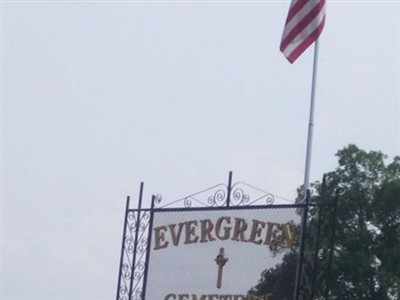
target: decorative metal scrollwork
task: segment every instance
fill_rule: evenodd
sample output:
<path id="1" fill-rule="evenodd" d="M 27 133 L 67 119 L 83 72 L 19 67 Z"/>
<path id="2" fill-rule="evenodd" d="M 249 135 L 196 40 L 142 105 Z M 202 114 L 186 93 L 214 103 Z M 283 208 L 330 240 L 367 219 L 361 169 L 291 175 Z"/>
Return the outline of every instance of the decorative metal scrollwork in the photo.
<path id="1" fill-rule="evenodd" d="M 224 189 L 217 189 L 219 190 L 215 191 L 214 195 L 210 196 L 208 199 L 208 204 L 213 207 L 216 206 L 223 206 L 226 204 L 227 196 L 227 191 Z"/>
<path id="2" fill-rule="evenodd" d="M 178 208 L 207 207 L 221 207 L 227 204 L 227 185 L 223 184 L 216 185 L 196 193 L 192 194 L 180 199 L 176 200 L 164 205 L 159 208 L 169 208 L 174 207 Z M 160 198 L 162 197 L 158 195 Z"/>
<path id="3" fill-rule="evenodd" d="M 127 218 L 128 228 L 133 232 L 135 232 L 136 228 L 137 221 L 136 218 L 136 213 L 132 211 L 131 210 L 128 214 Z"/>
<path id="4" fill-rule="evenodd" d="M 184 202 L 184 207 L 186 208 L 190 208 L 192 205 L 192 201 L 190 197 L 191 196 L 185 198 L 183 204 Z"/>
<path id="5" fill-rule="evenodd" d="M 209 188 L 163 205 L 158 208 L 167 208 L 171 207 L 180 208 L 205 207 L 219 207 L 230 206 L 234 207 L 239 206 L 262 205 L 272 205 L 274 202 L 274 195 L 244 182 L 238 182 L 230 187 L 224 184 L 219 184 Z M 153 200 L 155 205 L 159 205 L 162 199 L 161 195 L 156 195 Z"/>
<path id="6" fill-rule="evenodd" d="M 147 244 L 148 242 L 147 237 L 143 237 L 138 243 L 136 248 L 136 252 L 139 254 L 141 254 L 145 252 L 147 248 Z"/>
<path id="7" fill-rule="evenodd" d="M 132 295 L 132 300 L 142 300 L 142 295 L 143 291 L 142 288 L 137 288 L 139 289 L 136 289 Z"/>
<path id="8" fill-rule="evenodd" d="M 150 212 L 147 210 L 137 211 L 139 210 L 129 210 L 127 214 L 125 228 L 126 228 L 123 243 L 123 252 L 122 261 L 120 269 L 120 287 L 119 285 L 117 300 L 130 300 L 134 299 L 141 300 L 143 279 L 145 270 L 146 251 L 148 246 L 148 233 L 150 218 Z M 161 196 L 157 199 L 161 200 Z"/>
<path id="9" fill-rule="evenodd" d="M 250 200 L 250 196 L 244 192 L 242 188 L 237 188 L 233 190 L 232 195 L 232 202 L 237 206 L 243 205 L 247 205 L 248 204 Z"/>
<path id="10" fill-rule="evenodd" d="M 142 300 L 142 291 L 143 279 L 146 266 L 146 253 L 148 246 L 149 239 L 148 241 L 148 233 L 150 218 L 150 211 L 143 211 L 139 222 L 138 229 L 138 233 L 135 250 L 136 252 L 135 261 L 133 262 L 135 267 L 134 268 L 133 280 L 134 284 L 132 288 L 131 299 L 135 299 Z M 158 200 L 161 201 L 161 197 L 157 197 Z"/>
<path id="11" fill-rule="evenodd" d="M 274 196 L 271 194 L 267 194 L 264 196 L 266 204 L 268 205 L 272 205 L 274 202 Z"/>
<path id="12" fill-rule="evenodd" d="M 138 280 L 142 278 L 143 274 L 143 269 L 144 271 L 145 266 L 144 262 L 140 262 L 137 266 L 137 271 L 135 271 L 134 278 L 134 279 Z"/>
<path id="13" fill-rule="evenodd" d="M 119 299 L 122 300 L 128 300 L 128 288 L 127 290 L 126 286 L 120 286 L 119 291 Z"/>
<path id="14" fill-rule="evenodd" d="M 249 184 L 242 182 L 237 182 L 232 186 L 231 199 L 231 206 L 238 206 L 263 205 L 272 205 L 274 202 L 274 195 L 253 186 Z"/>
<path id="15" fill-rule="evenodd" d="M 134 249 L 134 238 L 130 236 L 128 236 L 127 238 L 126 236 L 125 243 L 125 248 L 128 253 L 133 253 Z"/>

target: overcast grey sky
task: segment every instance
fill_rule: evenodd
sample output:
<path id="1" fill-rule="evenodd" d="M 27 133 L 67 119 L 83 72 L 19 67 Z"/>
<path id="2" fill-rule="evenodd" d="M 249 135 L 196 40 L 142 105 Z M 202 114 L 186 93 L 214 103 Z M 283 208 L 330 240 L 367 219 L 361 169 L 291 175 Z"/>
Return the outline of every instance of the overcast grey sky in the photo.
<path id="1" fill-rule="evenodd" d="M 313 54 L 311 48 L 291 66 L 278 49 L 290 1 L 1 1 L 1 130 L 2 136 L 1 251 L 2 259 L 1 300 L 30 299 L 111 299 L 115 297 L 125 198 L 129 194 L 136 200 L 140 181 L 144 181 L 146 206 L 151 194 L 160 193 L 167 199 L 175 199 L 220 182 L 226 182 L 229 170 L 234 171 L 234 181 L 242 180 L 282 197 L 292 199 L 303 179 Z M 332 170 L 336 164 L 335 152 L 351 142 L 366 150 L 380 150 L 392 157 L 400 153 L 400 1 L 332 1 L 328 3 L 326 27 L 321 35 L 311 180 L 318 180 L 324 172 Z"/>

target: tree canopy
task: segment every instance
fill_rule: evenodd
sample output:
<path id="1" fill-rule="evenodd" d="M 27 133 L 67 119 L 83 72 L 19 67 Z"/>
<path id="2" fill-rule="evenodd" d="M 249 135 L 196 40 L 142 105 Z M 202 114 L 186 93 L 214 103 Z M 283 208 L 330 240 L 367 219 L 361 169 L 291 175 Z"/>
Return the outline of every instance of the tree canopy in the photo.
<path id="1" fill-rule="evenodd" d="M 349 145 L 337 152 L 338 164 L 336 169 L 326 174 L 324 182 L 315 182 L 312 186 L 311 204 L 320 204 L 320 206 L 311 206 L 307 228 L 305 255 L 305 273 L 302 292 L 303 299 L 324 299 L 328 294 L 330 299 L 368 299 L 379 300 L 400 299 L 400 157 L 395 157 L 390 163 L 384 153 L 377 151 L 366 152 L 354 145 Z M 271 300 L 293 299 L 294 277 L 298 256 L 298 244 L 293 250 L 285 254 L 282 263 L 264 271 L 258 284 L 250 292 L 257 295 L 269 295 Z M 333 226 L 332 217 L 333 210 L 328 208 L 337 198 L 337 209 L 331 267 L 327 272 L 330 253 L 330 232 Z M 314 257 L 317 230 L 321 231 L 318 248 L 318 255 Z M 310 288 L 313 267 L 317 270 L 313 289 Z M 303 196 L 299 190 L 299 199 Z"/>

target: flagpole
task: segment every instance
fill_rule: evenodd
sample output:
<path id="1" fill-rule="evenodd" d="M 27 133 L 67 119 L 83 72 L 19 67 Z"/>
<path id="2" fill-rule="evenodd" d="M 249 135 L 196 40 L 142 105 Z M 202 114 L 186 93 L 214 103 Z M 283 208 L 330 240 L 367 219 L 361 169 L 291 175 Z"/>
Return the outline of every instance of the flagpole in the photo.
<path id="1" fill-rule="evenodd" d="M 300 233 L 299 258 L 297 263 L 295 284 L 294 295 L 294 300 L 300 300 L 300 289 L 302 284 L 304 257 L 304 252 L 306 229 L 307 219 L 310 199 L 311 195 L 310 188 L 310 173 L 311 161 L 312 147 L 313 137 L 314 121 L 315 99 L 316 84 L 319 41 L 317 38 L 314 44 L 314 56 L 312 78 L 311 95 L 307 141 L 306 158 L 305 170 L 304 179 L 304 195 L 303 202 L 305 206 L 302 213 L 302 225 Z"/>
<path id="2" fill-rule="evenodd" d="M 311 164 L 312 148 L 313 138 L 314 120 L 315 98 L 316 87 L 317 75 L 318 55 L 319 43 L 319 39 L 316 39 L 314 49 L 313 73 L 312 74 L 311 98 L 310 103 L 309 119 L 307 140 L 306 157 L 305 167 L 304 182 L 304 197 L 306 196 L 307 192 L 310 188 L 310 172 Z"/>

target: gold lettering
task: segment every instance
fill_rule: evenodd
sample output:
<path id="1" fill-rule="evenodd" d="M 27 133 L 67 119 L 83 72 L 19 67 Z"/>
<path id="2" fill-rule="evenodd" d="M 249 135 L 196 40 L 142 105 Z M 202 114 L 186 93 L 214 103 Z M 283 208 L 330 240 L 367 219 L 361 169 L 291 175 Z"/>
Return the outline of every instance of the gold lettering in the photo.
<path id="1" fill-rule="evenodd" d="M 178 226 L 178 232 L 175 231 L 175 228 L 177 224 L 172 224 L 168 225 L 169 229 L 170 229 L 172 241 L 174 246 L 178 246 L 180 239 L 183 227 L 186 222 L 182 223 L 179 223 Z"/>
<path id="2" fill-rule="evenodd" d="M 154 250 L 158 250 L 164 248 L 166 248 L 168 245 L 168 241 L 165 241 L 165 234 L 163 233 L 167 231 L 167 227 L 165 226 L 161 226 L 154 229 L 155 237 L 155 245 Z M 163 230 L 164 232 L 162 232 Z"/>
<path id="3" fill-rule="evenodd" d="M 200 220 L 201 228 L 201 238 L 199 242 L 202 243 L 209 242 L 207 241 L 212 241 L 216 240 L 212 235 L 212 231 L 214 227 L 214 226 L 211 220 L 210 219 L 206 219 L 204 220 Z M 198 299 L 193 299 L 196 300 Z"/>
<path id="4" fill-rule="evenodd" d="M 262 239 L 255 240 L 257 239 L 255 238 L 259 238 L 261 234 L 262 229 L 265 227 L 266 223 L 264 222 L 253 219 L 253 224 L 249 241 L 254 243 L 256 244 L 260 244 L 262 243 Z"/>
<path id="5" fill-rule="evenodd" d="M 272 236 L 271 241 L 269 246 L 271 250 L 276 250 L 283 247 L 283 243 L 282 230 L 283 225 L 281 224 L 276 224 L 275 222 L 276 227 L 272 232 Z"/>
<path id="6" fill-rule="evenodd" d="M 168 247 L 170 243 L 177 247 L 182 241 L 184 244 L 203 243 L 219 240 L 229 240 L 241 242 L 250 242 L 259 245 L 268 245 L 270 249 L 275 250 L 279 248 L 292 248 L 295 242 L 296 232 L 296 226 L 292 223 L 284 223 L 264 222 L 256 219 L 252 219 L 252 224 L 248 223 L 244 218 L 233 218 L 226 216 L 222 216 L 215 220 L 210 219 L 192 220 L 175 224 L 171 224 L 154 228 L 154 250 L 160 250 Z"/>
<path id="7" fill-rule="evenodd" d="M 289 223 L 285 224 L 284 223 L 283 230 L 283 235 L 284 239 L 286 242 L 286 246 L 287 248 L 291 248 L 293 246 L 295 235 L 295 227 Z"/>
<path id="8" fill-rule="evenodd" d="M 199 237 L 195 235 L 195 230 L 197 226 L 198 222 L 196 221 L 187 221 L 189 222 L 185 222 L 185 233 L 186 233 L 184 245 L 185 244 L 197 243 Z"/>
<path id="9" fill-rule="evenodd" d="M 245 232 L 248 226 L 247 221 L 246 223 L 245 219 L 239 218 L 235 218 L 235 224 L 234 229 L 233 236 L 231 240 L 245 242 L 247 241 L 244 236 L 244 232 Z"/>
<path id="10" fill-rule="evenodd" d="M 267 222 L 267 230 L 266 237 L 264 243 L 264 245 L 269 245 L 271 241 L 272 231 L 274 223 L 271 222 Z"/>
<path id="11" fill-rule="evenodd" d="M 226 221 L 227 224 L 230 224 L 230 217 L 221 217 L 217 220 L 216 224 L 215 231 L 216 236 L 221 240 L 226 240 L 229 238 L 231 229 L 233 229 L 230 227 L 226 227 L 228 226 L 223 227 L 224 231 L 224 233 L 225 234 L 221 235 L 221 225 L 223 221 Z"/>

